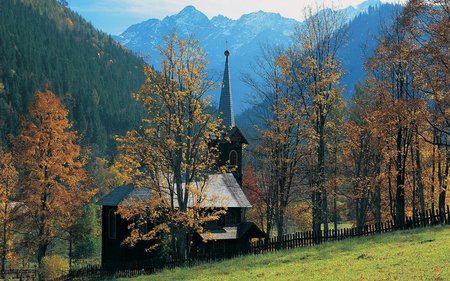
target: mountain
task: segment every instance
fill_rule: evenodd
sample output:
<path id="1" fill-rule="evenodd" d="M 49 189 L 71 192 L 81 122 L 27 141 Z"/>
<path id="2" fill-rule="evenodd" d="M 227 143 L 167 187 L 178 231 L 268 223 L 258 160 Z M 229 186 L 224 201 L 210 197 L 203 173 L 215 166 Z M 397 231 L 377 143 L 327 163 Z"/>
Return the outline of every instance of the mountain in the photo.
<path id="1" fill-rule="evenodd" d="M 360 80 L 364 80 L 365 77 L 364 62 L 367 57 L 372 55 L 378 43 L 378 41 L 381 31 L 382 25 L 389 25 L 393 20 L 395 15 L 403 6 L 388 4 L 384 4 L 375 7 L 369 6 L 365 13 L 361 13 L 349 22 L 348 31 L 348 42 L 339 50 L 338 55 L 342 63 L 345 74 L 342 79 L 342 83 L 346 88 L 344 95 L 344 97 L 348 98 L 352 96 L 355 84 Z"/>
<path id="2" fill-rule="evenodd" d="M 276 45 L 286 47 L 291 44 L 295 27 L 302 27 L 302 22 L 286 18 L 276 13 L 268 13 L 261 11 L 243 15 L 237 21 L 221 15 L 216 16 L 210 19 L 192 6 L 187 6 L 176 15 L 168 16 L 161 20 L 152 19 L 131 26 L 121 34 L 114 37 L 118 42 L 135 53 L 144 57 L 146 61 L 158 69 L 160 65 L 160 57 L 156 47 L 162 44 L 162 38 L 175 31 L 182 37 L 186 37 L 193 33 L 195 37 L 199 39 L 210 63 L 208 67 L 212 80 L 220 82 L 225 58 L 223 52 L 227 47 L 231 53 L 230 62 L 231 80 L 233 84 L 233 95 L 236 113 L 243 112 L 248 106 L 247 102 L 252 91 L 241 79 L 242 75 L 251 72 L 254 59 L 261 54 L 260 46 L 266 44 Z M 353 85 L 356 81 L 363 78 L 361 46 L 366 37 L 360 34 L 377 34 L 379 24 L 393 6 L 382 3 L 378 0 L 368 0 L 355 7 L 351 6 L 340 11 L 349 23 L 351 31 L 351 37 L 348 44 L 340 52 L 341 59 L 345 59 L 344 66 L 348 74 L 343 78 L 348 90 L 345 96 L 350 96 Z M 220 90 L 216 90 L 214 93 L 216 100 Z M 374 41 L 370 37 L 368 41 Z"/>
<path id="3" fill-rule="evenodd" d="M 0 21 L 0 82 L 5 88 L 4 92 L 0 92 L 0 141 L 6 141 L 8 134 L 17 134 L 20 124 L 20 116 L 26 114 L 27 108 L 33 100 L 35 91 L 47 87 L 62 98 L 63 102 L 70 112 L 70 118 L 79 134 L 83 145 L 92 147 L 95 152 L 102 154 L 113 153 L 115 144 L 115 134 L 122 134 L 136 123 L 142 115 L 142 108 L 130 97 L 130 92 L 137 90 L 144 80 L 143 69 L 144 62 L 124 48 L 108 35 L 98 31 L 83 19 L 60 3 L 53 0 L 1 0 L 0 5 L 1 14 Z"/>
<path id="4" fill-rule="evenodd" d="M 346 71 L 341 82 L 345 87 L 344 98 L 350 99 L 354 90 L 354 85 L 359 81 L 365 79 L 365 72 L 363 66 L 366 57 L 372 54 L 376 47 L 378 38 L 381 31 L 381 21 L 388 26 L 393 19 L 393 15 L 402 7 L 397 5 L 385 4 L 374 7 L 370 7 L 365 12 L 361 13 L 355 17 L 349 22 L 348 31 L 348 42 L 339 50 L 338 55 L 342 63 L 342 67 Z M 256 108 L 249 107 L 240 112 L 236 117 L 236 122 L 242 131 L 246 132 L 246 136 L 250 143 L 255 143 L 255 140 L 258 136 L 253 126 L 259 121 L 253 117 L 259 115 Z"/>
<path id="5" fill-rule="evenodd" d="M 144 57 L 146 61 L 157 69 L 160 67 L 160 57 L 156 47 L 162 44 L 162 38 L 175 30 L 180 37 L 189 37 L 193 32 L 195 37 L 199 39 L 203 48 L 206 52 L 209 63 L 209 72 L 213 81 L 221 81 L 225 59 L 224 52 L 227 47 L 231 53 L 230 57 L 231 79 L 233 86 L 233 93 L 235 100 L 235 107 L 239 112 L 247 90 L 240 78 L 241 74 L 248 71 L 250 61 L 259 53 L 259 43 L 264 42 L 270 42 L 278 44 L 288 43 L 298 22 L 292 19 L 287 19 L 276 13 L 266 13 L 261 11 L 244 15 L 236 21 L 220 15 L 210 19 L 192 6 L 188 6 L 175 15 L 166 17 L 162 20 L 152 19 L 131 26 L 120 35 L 113 37 L 121 44 L 135 53 Z M 214 92 L 219 94 L 219 89 Z"/>

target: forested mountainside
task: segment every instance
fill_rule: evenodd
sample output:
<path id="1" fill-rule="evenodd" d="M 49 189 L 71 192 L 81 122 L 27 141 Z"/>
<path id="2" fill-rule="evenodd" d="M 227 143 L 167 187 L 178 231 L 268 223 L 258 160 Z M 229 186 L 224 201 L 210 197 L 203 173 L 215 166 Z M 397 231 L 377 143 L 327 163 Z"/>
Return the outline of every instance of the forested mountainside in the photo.
<path id="1" fill-rule="evenodd" d="M 77 14 L 64 7 L 54 0 L 1 0 L 0 6 L 0 138 L 6 143 L 8 134 L 17 134 L 20 126 L 20 118 L 34 98 L 34 92 L 38 89 L 48 88 L 60 96 L 68 109 L 75 128 L 80 134 L 82 144 L 92 146 L 95 153 L 101 154 L 112 153 L 115 143 L 113 135 L 123 133 L 139 120 L 142 112 L 141 107 L 131 98 L 130 93 L 137 90 L 144 80 L 143 69 L 144 62 L 119 45 L 108 35 L 97 30 Z"/>

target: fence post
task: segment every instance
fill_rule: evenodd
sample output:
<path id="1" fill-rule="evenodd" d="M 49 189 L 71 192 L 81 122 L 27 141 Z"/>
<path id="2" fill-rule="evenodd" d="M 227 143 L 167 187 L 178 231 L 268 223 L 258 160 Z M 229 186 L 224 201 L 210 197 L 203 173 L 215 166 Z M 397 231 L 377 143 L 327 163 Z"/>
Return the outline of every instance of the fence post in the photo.
<path id="1" fill-rule="evenodd" d="M 436 223 L 435 210 L 436 209 L 432 209 L 431 212 L 431 224 L 434 225 Z"/>
<path id="2" fill-rule="evenodd" d="M 450 207 L 448 204 L 447 207 L 447 218 L 446 216 L 447 220 L 445 222 L 446 224 L 450 224 Z"/>

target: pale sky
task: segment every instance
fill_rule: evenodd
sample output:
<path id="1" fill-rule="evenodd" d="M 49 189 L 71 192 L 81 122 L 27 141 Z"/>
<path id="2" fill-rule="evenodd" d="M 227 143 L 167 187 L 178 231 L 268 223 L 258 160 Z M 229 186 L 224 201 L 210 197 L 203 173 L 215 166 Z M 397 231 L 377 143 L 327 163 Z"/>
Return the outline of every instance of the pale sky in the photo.
<path id="1" fill-rule="evenodd" d="M 332 1 L 304 0 L 67 0 L 71 9 L 79 13 L 96 27 L 110 34 L 119 34 L 131 25 L 152 18 L 160 19 L 177 13 L 188 5 L 192 5 L 202 12 L 210 18 L 220 14 L 233 19 L 238 19 L 241 15 L 261 10 L 267 12 L 272 12 L 279 13 L 285 17 L 301 20 L 304 9 L 309 6 L 314 6 L 318 3 L 324 3 L 325 7 L 341 8 L 346 7 L 351 5 L 355 6 L 365 1 L 363 0 L 336 0 Z M 405 2 L 401 0 L 382 0 L 382 2 Z"/>

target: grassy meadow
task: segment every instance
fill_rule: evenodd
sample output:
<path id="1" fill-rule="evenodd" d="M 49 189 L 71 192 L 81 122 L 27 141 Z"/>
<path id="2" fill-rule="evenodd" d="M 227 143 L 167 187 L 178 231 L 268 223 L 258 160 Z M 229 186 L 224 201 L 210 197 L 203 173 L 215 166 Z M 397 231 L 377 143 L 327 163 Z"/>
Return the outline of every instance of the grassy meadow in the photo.
<path id="1" fill-rule="evenodd" d="M 450 280 L 450 226 L 438 226 L 424 229 L 397 232 L 330 243 L 313 247 L 282 251 L 275 253 L 253 256 L 242 257 L 216 263 L 199 265 L 191 268 L 181 268 L 164 271 L 158 274 L 128 279 L 117 279 L 121 281 L 131 280 L 135 281 L 154 280 L 279 280 L 406 280 Z"/>

